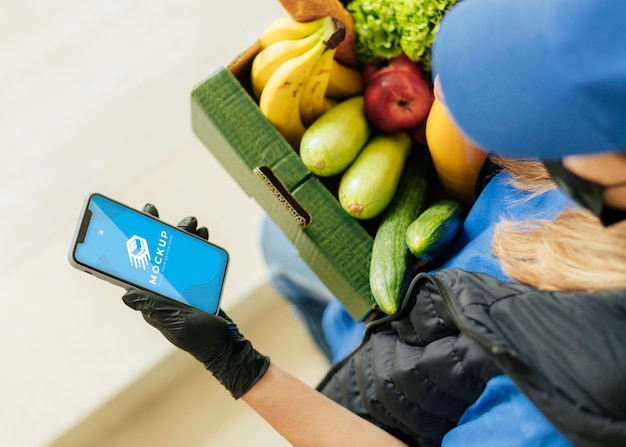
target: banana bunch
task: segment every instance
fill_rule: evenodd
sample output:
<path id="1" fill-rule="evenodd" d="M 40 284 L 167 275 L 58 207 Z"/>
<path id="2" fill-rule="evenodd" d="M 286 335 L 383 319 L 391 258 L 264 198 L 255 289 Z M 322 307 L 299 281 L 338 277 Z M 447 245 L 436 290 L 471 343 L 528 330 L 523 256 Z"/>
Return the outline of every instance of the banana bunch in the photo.
<path id="1" fill-rule="evenodd" d="M 260 110 L 294 148 L 298 149 L 300 140 L 306 128 L 338 100 L 359 93 L 363 88 L 361 75 L 359 71 L 339 64 L 334 58 L 338 45 L 343 41 L 345 34 L 345 25 L 332 17 L 326 17 L 312 22 L 298 22 L 287 16 L 276 20 L 266 29 L 260 38 L 261 49 L 252 62 L 251 71 L 251 83 L 253 96 L 259 101 Z"/>

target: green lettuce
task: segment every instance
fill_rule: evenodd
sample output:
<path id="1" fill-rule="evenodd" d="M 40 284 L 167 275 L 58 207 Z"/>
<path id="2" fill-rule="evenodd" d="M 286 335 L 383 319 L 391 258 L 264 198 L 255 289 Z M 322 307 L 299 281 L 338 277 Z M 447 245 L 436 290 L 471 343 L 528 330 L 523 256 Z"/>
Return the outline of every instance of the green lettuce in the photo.
<path id="1" fill-rule="evenodd" d="M 412 60 L 419 63 L 424 70 L 430 70 L 430 50 L 441 19 L 445 13 L 457 0 L 352 0 L 346 5 L 355 20 L 355 32 L 359 38 L 356 47 L 357 53 L 362 61 L 366 63 L 378 58 L 389 59 L 397 56 L 403 52 Z"/>

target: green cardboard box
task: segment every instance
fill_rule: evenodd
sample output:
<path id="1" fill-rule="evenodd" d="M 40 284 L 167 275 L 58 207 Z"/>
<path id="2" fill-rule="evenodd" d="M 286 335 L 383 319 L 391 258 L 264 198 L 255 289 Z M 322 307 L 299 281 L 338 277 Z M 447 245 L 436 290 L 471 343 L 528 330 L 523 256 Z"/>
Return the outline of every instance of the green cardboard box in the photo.
<path id="1" fill-rule="evenodd" d="M 239 56 L 227 67 L 222 68 L 193 88 L 192 95 L 192 130 L 248 195 L 252 196 L 296 246 L 302 258 L 342 303 L 353 318 L 360 320 L 372 309 L 374 301 L 369 286 L 369 265 L 373 241 L 372 232 L 342 209 L 333 191 L 336 186 L 331 179 L 319 180 L 305 167 L 297 153 L 263 115 L 250 94 L 249 75 L 252 59 L 259 50 L 257 43 Z"/>

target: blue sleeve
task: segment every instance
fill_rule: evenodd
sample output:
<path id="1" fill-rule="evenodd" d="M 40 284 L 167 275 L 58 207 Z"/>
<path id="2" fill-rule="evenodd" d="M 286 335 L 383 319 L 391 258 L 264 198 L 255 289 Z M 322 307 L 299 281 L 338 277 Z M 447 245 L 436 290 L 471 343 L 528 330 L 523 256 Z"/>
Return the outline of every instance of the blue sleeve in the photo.
<path id="1" fill-rule="evenodd" d="M 358 321 L 354 321 L 339 301 L 335 299 L 329 303 L 324 312 L 322 320 L 322 325 L 332 353 L 332 362 L 336 363 L 352 351 L 362 340 L 365 323 Z"/>
<path id="2" fill-rule="evenodd" d="M 446 434 L 441 447 L 525 447 L 529 446 L 542 447 L 575 447 L 564 438 L 517 388 L 509 377 L 503 375 L 491 379 L 482 395 L 464 414 L 456 427 Z"/>

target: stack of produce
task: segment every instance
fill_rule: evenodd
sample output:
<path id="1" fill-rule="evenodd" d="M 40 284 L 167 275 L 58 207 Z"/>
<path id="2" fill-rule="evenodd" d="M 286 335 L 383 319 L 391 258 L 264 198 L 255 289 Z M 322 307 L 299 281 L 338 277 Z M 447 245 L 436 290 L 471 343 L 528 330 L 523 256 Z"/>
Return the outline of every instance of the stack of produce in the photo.
<path id="1" fill-rule="evenodd" d="M 334 103 L 329 98 L 341 99 L 363 90 L 360 73 L 356 70 L 339 64 L 334 57 L 338 47 L 345 37 L 345 25 L 341 22 L 329 16 L 312 22 L 297 22 L 290 18 L 282 18 L 274 22 L 260 37 L 261 49 L 254 59 L 251 68 L 251 80 L 253 93 L 258 100 L 261 111 L 293 147 L 297 149 L 305 129 L 309 125 Z"/>
<path id="2" fill-rule="evenodd" d="M 455 237 L 464 217 L 463 207 L 458 201 L 442 192 L 428 148 L 425 129 L 435 99 L 428 71 L 430 47 L 439 20 L 453 0 L 369 1 L 351 0 L 346 8 L 337 0 L 279 0 L 291 16 L 278 19 L 267 28 L 260 39 L 261 50 L 253 60 L 251 71 L 252 92 L 262 112 L 299 154 L 305 166 L 317 177 L 336 177 L 338 181 L 337 199 L 348 214 L 359 220 L 377 219 L 370 269 L 370 286 L 378 307 L 389 315 L 397 311 L 413 268 L 437 258 Z M 385 28 L 386 24 L 395 27 L 395 32 Z M 417 34 L 418 21 L 422 31 Z"/>

